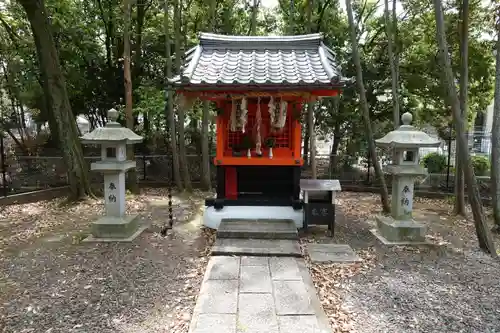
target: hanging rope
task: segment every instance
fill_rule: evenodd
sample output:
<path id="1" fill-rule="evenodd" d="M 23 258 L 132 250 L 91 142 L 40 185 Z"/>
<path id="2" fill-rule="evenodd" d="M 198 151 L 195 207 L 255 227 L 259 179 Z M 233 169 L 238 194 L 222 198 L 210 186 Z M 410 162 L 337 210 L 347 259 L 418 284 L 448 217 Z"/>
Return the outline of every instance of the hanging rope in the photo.
<path id="1" fill-rule="evenodd" d="M 247 106 L 247 100 L 245 97 L 241 100 L 240 111 L 241 109 L 240 121 L 242 133 L 245 133 L 245 128 L 247 121 L 247 115 L 248 111 Z"/>
<path id="2" fill-rule="evenodd" d="M 236 116 L 237 109 L 237 105 L 235 99 L 232 99 L 231 111 L 230 118 L 230 129 L 233 133 L 234 132 L 237 130 L 237 114 Z"/>
<path id="3" fill-rule="evenodd" d="M 268 106 L 268 110 L 270 118 L 270 126 L 271 128 L 274 127 L 275 121 L 275 101 L 273 96 L 271 96 Z"/>

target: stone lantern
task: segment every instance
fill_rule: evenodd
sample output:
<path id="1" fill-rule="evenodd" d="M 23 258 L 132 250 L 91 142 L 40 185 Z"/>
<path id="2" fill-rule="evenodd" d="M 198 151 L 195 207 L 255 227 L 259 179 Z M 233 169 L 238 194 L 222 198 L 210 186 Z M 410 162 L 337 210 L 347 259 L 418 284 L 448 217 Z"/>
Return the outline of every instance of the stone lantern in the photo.
<path id="1" fill-rule="evenodd" d="M 414 191 L 414 185 L 416 178 L 427 174 L 427 170 L 419 164 L 419 148 L 428 147 L 438 147 L 441 143 L 439 140 L 431 137 L 426 133 L 417 129 L 410 125 L 413 116 L 407 112 L 402 115 L 402 125 L 397 129 L 390 132 L 382 138 L 375 141 L 376 145 L 383 148 L 389 148 L 393 154 L 393 163 L 384 167 L 384 172 L 392 175 L 392 197 L 391 216 L 376 216 L 377 230 L 374 230 L 375 235 L 384 243 L 402 244 L 421 243 L 425 242 L 426 226 L 413 220 L 412 214 L 412 210 Z"/>
<path id="2" fill-rule="evenodd" d="M 92 224 L 92 236 L 86 240 L 105 241 L 130 241 L 139 235 L 145 228 L 139 228 L 137 221 L 137 215 L 129 216 L 125 215 L 126 206 L 125 197 L 125 172 L 136 167 L 136 161 L 126 160 L 126 146 L 128 145 L 142 142 L 143 138 L 127 128 L 122 127 L 117 121 L 118 113 L 115 109 L 108 110 L 108 123 L 103 127 L 98 128 L 89 133 L 87 133 L 81 137 L 83 144 L 101 145 L 101 160 L 91 164 L 91 170 L 103 173 L 104 177 L 104 185 L 105 215 Z"/>

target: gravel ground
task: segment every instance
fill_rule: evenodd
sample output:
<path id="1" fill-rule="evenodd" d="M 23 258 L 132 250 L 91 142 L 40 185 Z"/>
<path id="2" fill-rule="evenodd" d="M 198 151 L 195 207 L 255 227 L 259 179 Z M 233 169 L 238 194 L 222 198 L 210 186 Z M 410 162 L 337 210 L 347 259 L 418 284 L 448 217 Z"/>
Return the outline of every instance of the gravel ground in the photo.
<path id="1" fill-rule="evenodd" d="M 0 332 L 153 332 L 186 333 L 206 264 L 208 249 L 214 237 L 212 232 L 201 229 L 196 217 L 204 195 L 200 193 L 190 198 L 174 197 L 175 229 L 165 239 L 155 232 L 165 221 L 167 214 L 164 190 L 146 190 L 139 196 L 129 198 L 128 211 L 140 213 L 144 223 L 152 223 L 152 227 L 132 243 L 112 244 L 80 243 L 88 233 L 89 224 L 104 210 L 101 202 L 92 200 L 68 206 L 60 200 L 8 207 L 0 212 Z M 334 242 L 350 244 L 365 261 L 349 265 L 308 263 L 321 300 L 335 332 L 500 332 L 500 264 L 479 251 L 472 222 L 452 216 L 450 203 L 445 200 L 416 200 L 415 217 L 429 225 L 429 239 L 434 245 L 414 247 L 385 247 L 368 231 L 375 226 L 371 220 L 379 209 L 378 196 L 358 193 L 343 193 L 339 199 L 339 211 Z M 305 248 L 309 242 L 330 242 L 323 229 L 312 229 L 301 241 Z M 497 248 L 500 242 L 496 236 Z"/>
<path id="2" fill-rule="evenodd" d="M 207 249 L 213 240 L 213 233 L 200 229 L 199 220 L 192 218 L 202 203 L 202 194 L 186 198 L 174 197 L 174 214 L 177 219 L 174 230 L 164 238 L 155 232 L 165 222 L 167 215 L 164 190 L 144 190 L 141 195 L 128 198 L 128 211 L 139 213 L 144 223 L 151 223 L 151 227 L 132 243 L 83 243 L 79 242 L 88 234 L 89 225 L 103 210 L 102 202 L 91 200 L 68 206 L 57 200 L 8 207 L 0 213 L 0 332 L 161 332 L 176 333 L 187 332 L 191 314 L 207 262 Z"/>
<path id="3" fill-rule="evenodd" d="M 459 219 L 451 214 L 452 208 L 449 201 L 417 199 L 414 207 L 416 219 L 426 222 L 429 227 L 429 240 L 433 245 L 415 247 L 393 246 L 384 246 L 368 231 L 375 226 L 370 219 L 379 211 L 378 196 L 356 193 L 343 193 L 340 197 L 339 206 L 342 210 L 337 221 L 336 234 L 333 242 L 349 244 L 365 260 L 361 263 L 348 265 L 332 264 L 324 265 L 310 264 L 311 272 L 324 307 L 336 332 L 500 332 L 500 262 L 479 251 L 472 220 Z M 317 230 L 303 237 L 303 243 L 333 241 L 324 236 L 324 231 Z M 499 238 L 495 236 L 497 250 L 500 244 Z"/>

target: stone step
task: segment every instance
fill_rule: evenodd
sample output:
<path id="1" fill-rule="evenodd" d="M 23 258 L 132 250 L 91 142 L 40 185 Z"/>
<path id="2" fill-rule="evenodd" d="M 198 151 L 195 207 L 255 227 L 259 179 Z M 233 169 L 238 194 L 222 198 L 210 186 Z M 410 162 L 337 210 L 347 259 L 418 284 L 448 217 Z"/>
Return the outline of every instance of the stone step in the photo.
<path id="1" fill-rule="evenodd" d="M 258 256 L 269 256 L 292 257 L 301 257 L 302 255 L 299 244 L 297 240 L 281 239 L 249 239 L 227 238 L 217 238 L 212 250 L 212 255 L 217 256 L 223 255 L 228 256 L 235 255 Z"/>
<path id="2" fill-rule="evenodd" d="M 223 219 L 220 224 L 217 233 L 217 238 L 229 238 L 252 239 L 291 239 L 293 240 L 298 239 L 298 234 L 296 226 L 292 220 L 270 219 Z"/>

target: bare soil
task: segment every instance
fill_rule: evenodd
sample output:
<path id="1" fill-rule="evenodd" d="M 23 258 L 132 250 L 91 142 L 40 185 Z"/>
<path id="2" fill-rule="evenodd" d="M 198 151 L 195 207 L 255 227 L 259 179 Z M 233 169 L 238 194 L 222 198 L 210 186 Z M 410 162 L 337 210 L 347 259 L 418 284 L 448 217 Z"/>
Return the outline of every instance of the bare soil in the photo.
<path id="1" fill-rule="evenodd" d="M 65 204 L 63 199 L 5 207 L 0 212 L 0 332 L 153 332 L 186 333 L 206 266 L 209 250 L 214 238 L 214 232 L 201 228 L 199 220 L 204 192 L 188 197 L 174 196 L 175 228 L 164 239 L 157 232 L 167 222 L 168 210 L 165 190 L 149 189 L 136 196 L 128 196 L 128 213 L 139 213 L 143 222 L 151 227 L 132 243 L 81 243 L 88 234 L 90 223 L 103 213 L 102 201 L 90 200 L 70 205 Z M 500 263 L 478 250 L 474 226 L 471 218 L 458 218 L 453 215 L 451 201 L 417 199 L 414 205 L 414 218 L 427 224 L 429 245 L 415 247 L 382 245 L 369 231 L 374 227 L 373 218 L 380 210 L 378 195 L 355 193 L 342 193 L 339 198 L 335 238 L 328 238 L 324 229 L 316 227 L 300 239 L 305 249 L 308 242 L 331 242 L 349 244 L 365 260 L 355 264 L 308 264 L 319 295 L 334 332 L 500 332 Z M 495 236 L 498 249 L 500 239 Z"/>
<path id="2" fill-rule="evenodd" d="M 379 242 L 369 230 L 375 227 L 374 216 L 380 211 L 379 196 L 373 194 L 351 193 L 342 193 L 338 201 L 338 216 L 334 239 L 326 237 L 325 230 L 317 228 L 301 238 L 304 248 L 307 242 L 330 242 L 348 244 L 365 260 L 359 264 L 308 264 L 323 305 L 329 317 L 334 332 L 500 332 L 500 262 L 479 250 L 472 217 L 463 218 L 452 215 L 452 204 L 451 200 L 421 199 L 417 198 L 414 204 L 414 215 L 416 220 L 427 224 L 429 245 L 417 246 L 386 246 Z M 500 245 L 500 237 L 493 236 L 498 249 Z"/>
<path id="3" fill-rule="evenodd" d="M 81 242 L 89 233 L 90 223 L 103 213 L 103 204 L 101 200 L 89 200 L 70 205 L 65 204 L 63 199 L 4 207 L 0 213 L 0 332 L 161 332 L 176 333 L 187 332 L 191 314 L 207 262 L 207 254 L 213 240 L 213 232 L 201 228 L 199 216 L 203 195 L 199 193 L 189 197 L 174 196 L 175 228 L 164 238 L 158 232 L 169 216 L 165 190 L 155 189 L 145 189 L 139 196 L 128 196 L 128 213 L 139 213 L 142 222 L 151 226 L 132 243 L 87 243 Z"/>

